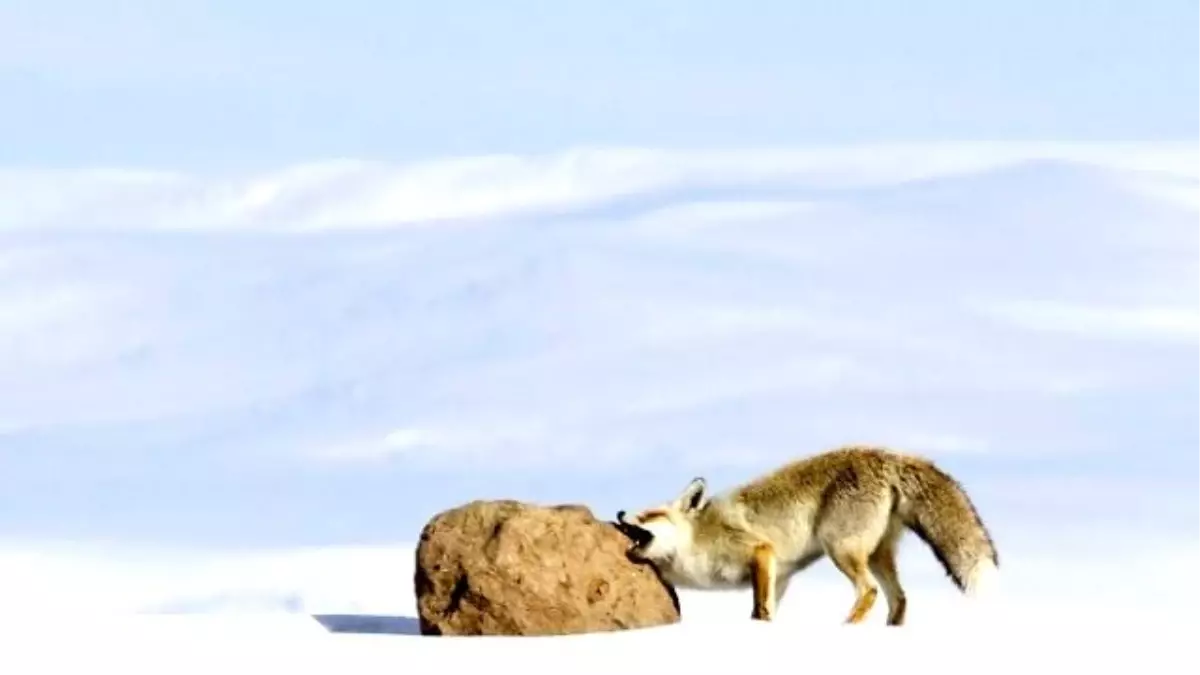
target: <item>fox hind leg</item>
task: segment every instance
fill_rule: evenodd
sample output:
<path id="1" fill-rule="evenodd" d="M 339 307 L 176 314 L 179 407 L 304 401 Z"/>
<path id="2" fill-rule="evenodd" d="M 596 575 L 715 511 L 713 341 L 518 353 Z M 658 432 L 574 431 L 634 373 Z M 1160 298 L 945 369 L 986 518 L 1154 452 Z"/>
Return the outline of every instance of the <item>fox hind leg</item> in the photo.
<path id="1" fill-rule="evenodd" d="M 855 602 L 846 622 L 853 624 L 862 622 L 875 604 L 879 591 L 870 569 L 869 559 L 888 531 L 890 523 L 890 503 L 883 499 L 870 499 L 852 484 L 846 491 L 836 493 L 826 502 L 819 517 L 818 535 L 822 545 L 836 567 L 853 583 L 856 596 Z"/>
<path id="2" fill-rule="evenodd" d="M 854 624 L 862 622 L 875 604 L 878 594 L 878 590 L 872 579 L 869 570 L 868 557 L 862 550 L 848 549 L 834 549 L 829 552 L 830 557 L 836 567 L 854 584 L 856 599 L 849 615 L 845 623 Z"/>
<path id="3" fill-rule="evenodd" d="M 906 614 L 906 597 L 899 580 L 896 562 L 896 546 L 903 531 L 901 522 L 893 520 L 877 548 L 868 558 L 869 569 L 881 585 L 888 605 L 887 625 L 894 626 L 903 625 Z"/>

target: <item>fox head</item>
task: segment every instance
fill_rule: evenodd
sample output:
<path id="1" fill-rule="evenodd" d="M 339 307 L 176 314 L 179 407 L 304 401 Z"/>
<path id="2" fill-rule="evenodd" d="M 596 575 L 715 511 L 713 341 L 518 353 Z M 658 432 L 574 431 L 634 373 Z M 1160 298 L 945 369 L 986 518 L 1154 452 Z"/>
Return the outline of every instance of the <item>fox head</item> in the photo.
<path id="1" fill-rule="evenodd" d="M 622 531 L 634 541 L 628 553 L 632 558 L 653 563 L 660 563 L 668 561 L 681 551 L 689 548 L 693 538 L 695 518 L 707 506 L 706 485 L 704 478 L 698 477 L 693 479 L 675 499 L 667 503 L 646 509 L 630 517 L 624 510 L 618 512 L 617 521 Z"/>

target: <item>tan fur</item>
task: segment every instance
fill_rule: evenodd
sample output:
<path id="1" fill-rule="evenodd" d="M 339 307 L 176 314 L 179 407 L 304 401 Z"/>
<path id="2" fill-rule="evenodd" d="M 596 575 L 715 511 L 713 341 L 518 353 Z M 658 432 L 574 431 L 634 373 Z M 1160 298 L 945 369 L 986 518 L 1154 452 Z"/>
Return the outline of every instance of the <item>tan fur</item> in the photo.
<path id="1" fill-rule="evenodd" d="M 751 559 L 751 567 L 754 598 L 754 608 L 751 616 L 758 619 L 769 620 L 773 618 L 775 611 L 775 601 L 777 573 L 775 556 L 771 544 L 763 543 L 754 547 Z"/>
<path id="2" fill-rule="evenodd" d="M 848 446 L 791 462 L 722 495 L 706 498 L 704 480 L 696 477 L 675 500 L 628 517 L 621 511 L 617 520 L 648 538 L 632 547 L 631 554 L 654 564 L 668 581 L 682 588 L 753 588 L 753 619 L 772 620 L 791 577 L 826 555 L 854 585 L 855 601 L 846 622 L 859 623 L 868 616 L 881 590 L 888 606 L 888 625 L 903 625 L 908 603 L 896 569 L 896 547 L 905 529 L 911 530 L 928 544 L 952 580 L 964 592 L 971 593 L 984 576 L 998 569 L 998 557 L 991 538 L 962 487 L 954 479 L 923 458 L 866 446 Z"/>

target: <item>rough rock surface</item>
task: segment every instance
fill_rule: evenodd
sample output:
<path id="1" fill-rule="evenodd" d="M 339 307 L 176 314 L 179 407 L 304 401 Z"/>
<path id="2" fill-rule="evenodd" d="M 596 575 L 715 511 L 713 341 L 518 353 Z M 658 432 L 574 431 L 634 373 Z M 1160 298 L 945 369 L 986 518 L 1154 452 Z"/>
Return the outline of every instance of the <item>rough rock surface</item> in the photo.
<path id="1" fill-rule="evenodd" d="M 575 505 L 542 506 L 511 500 L 479 500 L 439 513 L 423 528 L 416 552 L 415 588 L 421 633 L 427 635 L 556 635 L 647 627 L 677 622 L 680 615 L 676 593 L 650 565 L 633 563 L 625 556 L 631 541 L 612 523 L 597 520 L 587 507 Z"/>

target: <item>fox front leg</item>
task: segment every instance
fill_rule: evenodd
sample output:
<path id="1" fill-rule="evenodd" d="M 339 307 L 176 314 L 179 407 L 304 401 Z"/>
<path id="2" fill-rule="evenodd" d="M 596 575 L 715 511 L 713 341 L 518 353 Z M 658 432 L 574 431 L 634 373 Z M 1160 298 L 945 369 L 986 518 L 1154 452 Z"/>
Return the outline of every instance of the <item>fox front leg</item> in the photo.
<path id="1" fill-rule="evenodd" d="M 752 552 L 750 566 L 754 605 L 751 618 L 755 620 L 771 621 L 775 617 L 777 601 L 777 563 L 775 554 L 771 545 L 763 543 L 755 546 Z"/>

